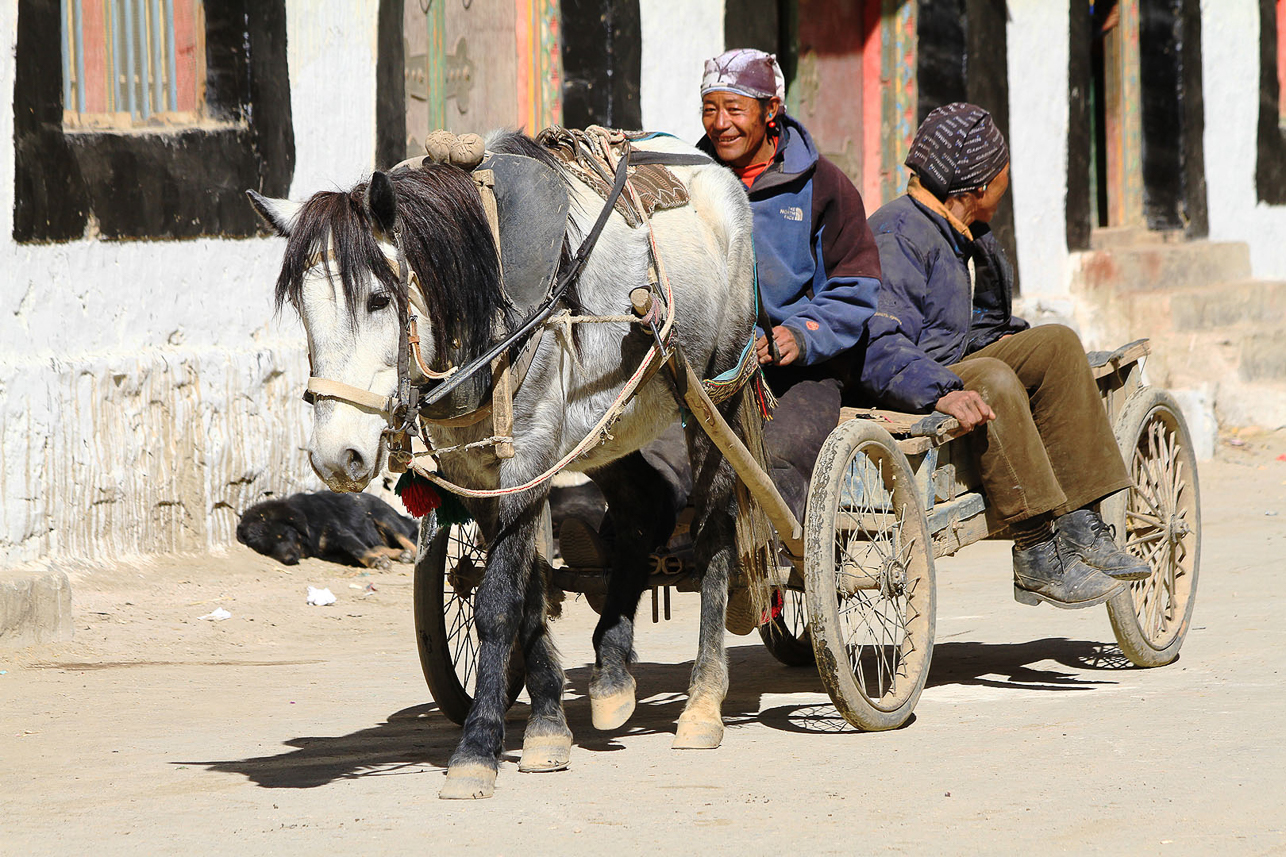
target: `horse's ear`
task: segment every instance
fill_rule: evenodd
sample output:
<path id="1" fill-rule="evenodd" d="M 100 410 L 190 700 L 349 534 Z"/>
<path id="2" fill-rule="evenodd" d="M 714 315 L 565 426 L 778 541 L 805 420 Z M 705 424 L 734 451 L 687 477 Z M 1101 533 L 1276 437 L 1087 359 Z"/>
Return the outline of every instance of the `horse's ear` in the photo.
<path id="1" fill-rule="evenodd" d="M 388 235 L 393 233 L 397 218 L 396 203 L 396 193 L 391 181 L 385 172 L 375 171 L 367 187 L 364 202 L 369 215 L 382 232 Z"/>
<path id="2" fill-rule="evenodd" d="M 256 211 L 280 236 L 288 237 L 292 231 L 295 219 L 304 204 L 284 199 L 275 199 L 265 197 L 251 189 L 246 191 L 249 201 Z"/>

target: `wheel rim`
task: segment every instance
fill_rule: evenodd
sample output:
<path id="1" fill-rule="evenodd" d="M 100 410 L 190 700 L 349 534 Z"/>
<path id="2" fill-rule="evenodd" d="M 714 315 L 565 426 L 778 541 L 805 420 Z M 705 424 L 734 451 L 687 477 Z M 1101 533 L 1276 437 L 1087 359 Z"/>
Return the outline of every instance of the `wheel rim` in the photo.
<path id="1" fill-rule="evenodd" d="M 860 692 L 880 711 L 895 711 L 918 692 L 922 666 L 929 652 L 915 642 L 926 637 L 931 614 L 931 591 L 923 528 L 916 526 L 919 499 L 912 485 L 899 482 L 890 452 L 877 442 L 860 445 L 844 467 L 833 544 L 838 601 L 839 624 L 851 671 Z M 844 597 L 845 579 L 855 574 L 879 574 L 879 588 L 859 590 Z"/>
<path id="2" fill-rule="evenodd" d="M 452 526 L 447 536 L 446 555 L 446 573 L 443 584 L 443 614 L 446 642 L 458 681 L 467 694 L 472 698 L 476 687 L 479 642 L 475 625 L 473 595 L 485 566 L 486 554 L 475 522 L 470 521 L 465 524 Z"/>
<path id="3" fill-rule="evenodd" d="M 1150 577 L 1132 583 L 1130 591 L 1138 625 L 1149 645 L 1159 650 L 1170 644 L 1182 630 L 1195 575 L 1196 541 L 1196 494 L 1192 481 L 1194 475 L 1189 450 L 1183 445 L 1178 420 L 1168 409 L 1158 408 L 1148 415 L 1139 435 L 1129 463 L 1133 486 L 1129 493 L 1125 515 L 1125 549 L 1152 566 Z"/>

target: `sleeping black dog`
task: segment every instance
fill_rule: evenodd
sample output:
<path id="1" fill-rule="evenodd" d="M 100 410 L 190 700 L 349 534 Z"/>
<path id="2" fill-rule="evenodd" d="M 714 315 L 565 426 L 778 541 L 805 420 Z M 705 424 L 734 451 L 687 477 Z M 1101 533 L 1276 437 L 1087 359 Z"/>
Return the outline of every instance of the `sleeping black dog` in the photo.
<path id="1" fill-rule="evenodd" d="M 339 494 L 326 492 L 296 494 L 284 499 L 268 500 L 252 506 L 243 513 L 237 528 L 237 540 L 260 553 L 288 565 L 297 564 L 301 558 L 314 557 L 343 564 L 367 567 L 386 567 L 392 559 L 409 562 L 414 560 L 418 527 L 415 521 L 399 514 L 385 502 L 370 494 Z"/>

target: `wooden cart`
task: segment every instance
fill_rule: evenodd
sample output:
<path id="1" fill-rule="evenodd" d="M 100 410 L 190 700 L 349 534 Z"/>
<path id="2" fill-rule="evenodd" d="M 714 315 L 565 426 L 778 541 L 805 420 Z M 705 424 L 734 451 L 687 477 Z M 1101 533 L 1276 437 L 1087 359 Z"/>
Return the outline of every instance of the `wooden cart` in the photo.
<path id="1" fill-rule="evenodd" d="M 934 560 L 984 538 L 1005 538 L 1004 527 L 990 517 L 973 460 L 956 420 L 942 415 L 913 415 L 884 410 L 846 408 L 822 447 L 813 474 L 804 522 L 775 517 L 778 534 L 799 560 L 780 569 L 781 614 L 759 630 L 766 646 L 783 664 L 815 664 L 838 710 L 851 724 L 866 730 L 893 729 L 908 721 L 925 683 L 932 658 L 936 603 Z M 1151 577 L 1132 583 L 1106 605 L 1121 652 L 1138 667 L 1160 666 L 1174 661 L 1189 627 L 1196 594 L 1200 547 L 1200 514 L 1196 462 L 1186 424 L 1174 399 L 1163 390 L 1141 385 L 1141 360 L 1149 351 L 1146 340 L 1088 356 L 1134 486 L 1105 503 L 1104 517 L 1115 529 L 1118 543 L 1152 565 Z M 472 702 L 477 653 L 471 599 L 485 564 L 485 547 L 479 543 L 475 524 L 438 531 L 416 567 L 414 602 L 421 665 L 433 697 L 447 717 L 462 723 Z M 689 555 L 677 548 L 653 556 L 652 616 L 668 611 L 670 588 L 695 589 Z M 565 590 L 584 593 L 593 605 L 605 591 L 607 568 L 556 568 L 554 583 Z M 696 392 L 687 400 L 722 449 L 718 415 L 703 414 Z M 756 466 L 751 473 L 732 447 L 725 451 L 748 484 L 768 479 Z M 522 689 L 523 668 L 516 655 L 510 669 L 512 698 Z M 553 534 L 545 527 L 543 555 L 552 556 Z"/>

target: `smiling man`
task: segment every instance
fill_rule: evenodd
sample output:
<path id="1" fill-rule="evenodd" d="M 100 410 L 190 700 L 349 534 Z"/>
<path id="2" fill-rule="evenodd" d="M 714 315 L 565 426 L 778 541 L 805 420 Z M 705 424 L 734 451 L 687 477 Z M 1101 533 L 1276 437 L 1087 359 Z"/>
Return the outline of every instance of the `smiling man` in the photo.
<path id="1" fill-rule="evenodd" d="M 875 307 L 880 280 L 880 262 L 859 192 L 837 166 L 821 155 L 807 130 L 785 112 L 783 75 L 773 55 L 751 49 L 736 49 L 706 61 L 701 89 L 703 119 L 706 135 L 697 145 L 733 170 L 746 185 L 754 215 L 754 234 L 762 308 L 761 330 L 772 337 L 760 336 L 755 347 L 773 390 L 780 394 L 799 380 L 829 378 L 848 382 L 849 351 L 859 342 Z"/>

